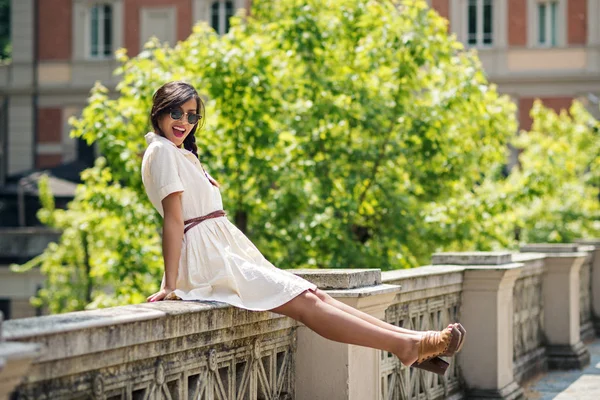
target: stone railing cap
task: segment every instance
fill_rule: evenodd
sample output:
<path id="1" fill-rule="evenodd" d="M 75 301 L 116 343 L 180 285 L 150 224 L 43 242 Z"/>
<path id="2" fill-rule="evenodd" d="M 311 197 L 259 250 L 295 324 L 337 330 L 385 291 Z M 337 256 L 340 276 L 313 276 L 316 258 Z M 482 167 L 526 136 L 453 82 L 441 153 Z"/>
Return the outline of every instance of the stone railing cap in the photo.
<path id="1" fill-rule="evenodd" d="M 584 245 L 591 245 L 595 246 L 600 247 L 600 238 L 588 238 L 584 239 L 579 239 L 575 240 L 575 244 L 576 243 Z"/>
<path id="2" fill-rule="evenodd" d="M 588 245 L 575 243 L 538 243 L 536 244 L 528 244 L 521 246 L 520 250 L 522 253 L 529 252 L 552 254 L 559 253 L 578 253 L 592 251 L 596 248 L 592 245 Z"/>
<path id="3" fill-rule="evenodd" d="M 169 315 L 176 315 L 201 311 L 210 311 L 220 308 L 232 307 L 225 303 L 216 302 L 178 301 L 162 301 L 155 303 L 146 303 L 92 310 L 17 319 L 5 321 L 3 325 L 4 331 L 4 339 L 9 340 L 20 340 L 31 337 L 77 331 L 85 329 L 99 328 L 127 323 L 144 321 L 163 318 Z"/>
<path id="4" fill-rule="evenodd" d="M 400 285 L 390 284 L 379 284 L 381 285 L 341 290 L 327 290 L 326 292 L 330 295 L 334 297 L 353 297 L 360 298 L 381 295 L 392 293 L 396 293 L 400 292 L 402 288 Z"/>
<path id="5" fill-rule="evenodd" d="M 29 359 L 35 357 L 41 353 L 41 345 L 36 343 L 3 342 L 0 345 L 0 359 L 5 359 L 9 360 L 14 359 Z"/>
<path id="6" fill-rule="evenodd" d="M 515 262 L 524 262 L 544 259 L 548 256 L 544 253 L 530 252 L 523 253 L 515 252 L 516 253 L 512 253 L 512 261 Z"/>
<path id="7" fill-rule="evenodd" d="M 380 285 L 381 283 L 381 269 L 295 269 L 289 271 L 317 285 L 319 289 L 328 290 L 337 290 L 350 289 Z"/>
<path id="8" fill-rule="evenodd" d="M 482 265 L 502 265 L 512 263 L 512 256 L 510 252 L 504 251 L 499 251 L 497 252 L 452 252 L 434 253 L 431 262 L 432 265 L 459 265 L 463 266 Z"/>
<path id="9" fill-rule="evenodd" d="M 466 267 L 454 265 L 431 265 L 427 266 L 423 266 L 416 268 L 405 269 L 388 271 L 382 272 L 382 279 L 384 283 L 387 282 L 396 281 L 400 279 L 407 279 L 416 278 L 439 275 L 450 274 L 464 271 Z"/>

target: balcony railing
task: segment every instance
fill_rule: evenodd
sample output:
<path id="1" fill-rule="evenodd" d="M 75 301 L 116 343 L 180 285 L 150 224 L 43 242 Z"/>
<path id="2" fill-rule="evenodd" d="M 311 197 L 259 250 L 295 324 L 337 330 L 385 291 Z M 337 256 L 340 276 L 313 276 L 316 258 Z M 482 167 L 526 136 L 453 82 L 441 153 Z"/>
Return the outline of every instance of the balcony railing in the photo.
<path id="1" fill-rule="evenodd" d="M 294 272 L 312 281 L 335 298 L 397 326 L 420 330 L 440 330 L 453 321 L 461 321 L 469 333 L 462 352 L 450 362 L 451 366 L 444 377 L 405 367 L 390 353 L 368 348 L 331 342 L 291 319 L 269 312 L 252 312 L 213 302 L 161 302 L 6 321 L 0 347 L 0 400 L 13 390 L 12 399 L 219 399 L 402 399 L 519 398 L 522 394 L 522 385 L 528 378 L 549 368 L 580 368 L 589 363 L 589 354 L 581 339 L 598 325 L 600 289 L 600 244 L 600 240 L 580 245 L 526 245 L 520 253 L 440 253 L 433 256 L 432 265 L 408 270 L 381 272 L 377 270 L 315 270 Z"/>

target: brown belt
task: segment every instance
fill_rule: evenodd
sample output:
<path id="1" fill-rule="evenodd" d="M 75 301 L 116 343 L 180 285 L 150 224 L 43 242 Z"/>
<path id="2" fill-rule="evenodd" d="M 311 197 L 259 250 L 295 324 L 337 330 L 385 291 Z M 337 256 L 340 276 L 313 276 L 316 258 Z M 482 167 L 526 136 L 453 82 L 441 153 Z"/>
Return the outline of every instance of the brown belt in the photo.
<path id="1" fill-rule="evenodd" d="M 205 220 L 213 218 L 221 217 L 226 215 L 226 213 L 222 210 L 218 210 L 210 213 L 206 215 L 200 217 L 194 218 L 184 221 L 185 228 L 184 229 L 184 234 L 190 229 L 194 227 L 199 224 Z"/>

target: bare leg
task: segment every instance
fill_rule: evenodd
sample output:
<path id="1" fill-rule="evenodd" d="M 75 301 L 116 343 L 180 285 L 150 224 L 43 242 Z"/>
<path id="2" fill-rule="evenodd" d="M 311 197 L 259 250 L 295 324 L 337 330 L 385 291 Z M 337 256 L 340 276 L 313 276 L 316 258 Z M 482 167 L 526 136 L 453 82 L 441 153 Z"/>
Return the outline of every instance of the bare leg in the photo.
<path id="1" fill-rule="evenodd" d="M 288 316 L 298 321 L 325 338 L 339 342 L 369 347 L 390 352 L 396 355 L 404 365 L 410 365 L 417 360 L 418 351 L 417 347 L 420 339 L 418 335 L 408 334 L 392 331 L 368 322 L 350 313 L 341 310 L 323 301 L 316 295 L 310 291 L 306 291 L 287 303 L 270 311 Z"/>
<path id="2" fill-rule="evenodd" d="M 331 296 L 319 289 L 315 293 L 321 300 L 335 307 L 340 310 L 344 311 L 372 324 L 391 331 L 414 336 L 420 339 L 421 335 L 421 332 L 411 330 L 393 325 L 370 315 L 331 297 Z"/>

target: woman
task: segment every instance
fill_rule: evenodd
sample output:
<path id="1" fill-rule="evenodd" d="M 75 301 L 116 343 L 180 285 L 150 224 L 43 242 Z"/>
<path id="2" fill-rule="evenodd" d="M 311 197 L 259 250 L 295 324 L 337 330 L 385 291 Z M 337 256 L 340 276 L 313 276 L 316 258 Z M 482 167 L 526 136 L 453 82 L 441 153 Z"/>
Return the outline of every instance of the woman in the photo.
<path id="1" fill-rule="evenodd" d="M 257 311 L 270 311 L 288 316 L 299 321 L 322 336 L 335 341 L 381 349 L 395 354 L 405 364 L 443 374 L 449 364 L 436 356 L 452 356 L 463 346 L 465 331 L 460 324 L 453 324 L 440 332 L 417 332 L 394 326 L 337 301 L 309 282 L 287 271 L 277 268 L 265 259 L 259 251 L 241 231 L 225 217 L 218 184 L 203 168 L 199 161 L 194 136 L 203 121 L 204 105 L 193 86 L 183 82 L 171 82 L 164 85 L 155 93 L 150 117 L 154 132 L 147 133 L 146 138 L 149 145 L 143 157 L 142 168 L 143 183 L 151 201 L 163 218 L 163 252 L 165 271 L 160 291 L 147 298 L 151 302 L 167 299 L 220 301 L 245 309 Z"/>

